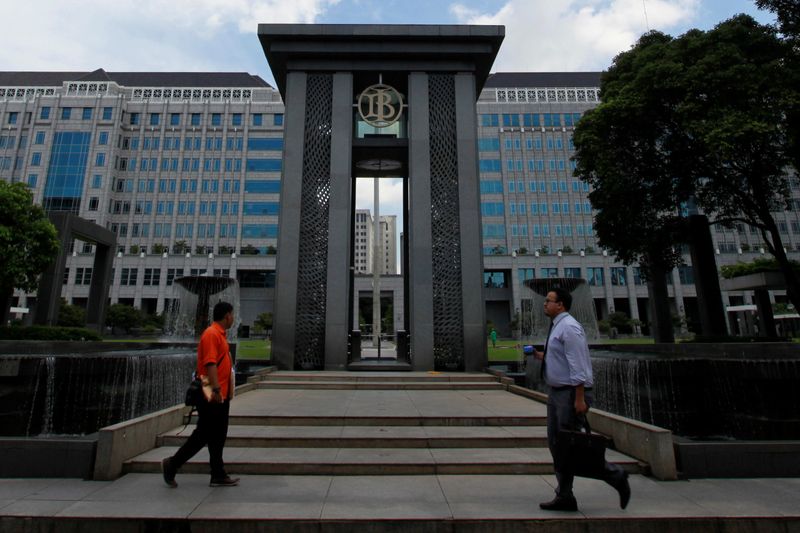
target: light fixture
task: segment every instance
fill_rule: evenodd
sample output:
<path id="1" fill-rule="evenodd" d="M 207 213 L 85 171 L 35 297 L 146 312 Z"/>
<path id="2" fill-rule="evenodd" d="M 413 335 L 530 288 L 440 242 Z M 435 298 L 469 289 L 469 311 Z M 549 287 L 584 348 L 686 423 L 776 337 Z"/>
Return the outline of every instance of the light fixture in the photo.
<path id="1" fill-rule="evenodd" d="M 146 255 L 144 251 L 143 251 L 141 252 L 140 253 L 140 258 L 145 258 L 145 254 Z"/>
<path id="2" fill-rule="evenodd" d="M 583 249 L 580 250 L 580 255 L 581 257 L 585 257 L 585 250 Z"/>
<path id="3" fill-rule="evenodd" d="M 163 252 L 162 254 L 162 258 L 167 258 L 168 256 L 168 252 Z"/>
<path id="4" fill-rule="evenodd" d="M 189 252 L 187 251 L 185 255 L 186 258 L 190 258 L 191 256 L 191 252 Z"/>

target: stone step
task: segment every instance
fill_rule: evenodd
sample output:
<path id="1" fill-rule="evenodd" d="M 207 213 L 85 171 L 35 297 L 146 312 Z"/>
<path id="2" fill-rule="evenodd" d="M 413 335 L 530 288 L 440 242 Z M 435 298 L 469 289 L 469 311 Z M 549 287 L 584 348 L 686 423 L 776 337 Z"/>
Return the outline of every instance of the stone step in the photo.
<path id="1" fill-rule="evenodd" d="M 484 373 L 449 373 L 427 372 L 408 372 L 400 374 L 394 374 L 383 372 L 301 372 L 280 371 L 267 374 L 263 377 L 263 381 L 297 381 L 308 382 L 317 381 L 328 382 L 332 381 L 339 382 L 392 382 L 396 381 L 403 382 L 421 382 L 498 382 L 498 378 L 492 375 Z"/>
<path id="2" fill-rule="evenodd" d="M 406 426 L 446 426 L 469 427 L 500 426 L 546 426 L 546 416 L 385 416 L 312 416 L 290 415 L 261 415 L 231 414 L 229 421 L 229 425 L 246 426 Z M 196 422 L 197 418 L 193 417 L 191 422 Z"/>
<path id="3" fill-rule="evenodd" d="M 266 475 L 402 475 L 466 474 L 477 475 L 526 474 L 550 474 L 554 472 L 550 451 L 545 448 L 506 448 L 500 449 L 468 448 L 410 449 L 384 448 L 240 448 L 230 447 L 225 450 L 226 470 L 231 474 Z M 163 458 L 174 454 L 177 448 L 165 446 L 153 449 L 125 463 L 124 468 L 125 473 L 155 473 L 160 471 L 160 463 Z M 181 473 L 208 473 L 207 450 L 202 450 L 181 469 Z M 607 451 L 607 459 L 619 464 L 631 473 L 641 473 L 644 467 L 635 460 L 614 451 Z"/>
<path id="4" fill-rule="evenodd" d="M 225 447 L 275 448 L 530 448 L 547 446 L 546 428 L 541 426 L 513 427 L 403 426 L 350 427 L 342 426 L 275 426 L 271 427 L 249 426 L 230 426 Z M 160 436 L 157 440 L 158 446 L 181 446 L 196 427 L 191 425 L 172 430 Z"/>
<path id="5" fill-rule="evenodd" d="M 461 382 L 409 381 L 395 380 L 385 381 L 283 381 L 276 378 L 268 380 L 264 380 L 257 383 L 257 389 L 272 389 L 337 390 L 505 390 L 506 385 L 495 381 Z"/>

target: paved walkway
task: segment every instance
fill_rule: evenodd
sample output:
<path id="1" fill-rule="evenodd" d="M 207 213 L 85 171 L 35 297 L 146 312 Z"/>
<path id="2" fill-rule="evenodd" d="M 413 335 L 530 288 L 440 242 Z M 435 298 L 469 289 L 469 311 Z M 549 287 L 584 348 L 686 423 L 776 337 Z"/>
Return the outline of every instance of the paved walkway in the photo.
<path id="1" fill-rule="evenodd" d="M 244 519 L 387 520 L 428 519 L 451 520 L 474 519 L 623 519 L 756 518 L 795 519 L 793 532 L 800 530 L 800 479 L 711 479 L 663 482 L 639 475 L 631 476 L 632 498 L 627 510 L 619 510 L 616 492 L 602 482 L 577 478 L 575 487 L 580 509 L 578 513 L 557 513 L 540 511 L 538 502 L 551 499 L 555 478 L 547 475 L 334 476 L 243 476 L 240 486 L 233 488 L 209 488 L 207 475 L 192 474 L 178 475 L 178 489 L 167 488 L 158 474 L 128 474 L 113 482 L 100 482 L 65 479 L 0 479 L 0 517 L 79 517 L 197 519 Z M 777 526 L 763 531 L 784 531 Z"/>
<path id="2" fill-rule="evenodd" d="M 648 532 L 734 531 L 738 533 L 800 532 L 800 479 L 704 479 L 664 482 L 639 474 L 631 474 L 632 498 L 627 510 L 619 510 L 617 492 L 600 481 L 578 478 L 575 485 L 579 513 L 541 512 L 537 503 L 552 499 L 555 481 L 543 434 L 544 405 L 502 390 L 476 388 L 493 380 L 489 376 L 346 373 L 277 373 L 267 376 L 257 389 L 240 395 L 233 401 L 231 439 L 225 453 L 230 472 L 243 474 L 241 484 L 233 488 L 209 488 L 205 450 L 177 476 L 178 489 L 167 488 L 158 472 L 161 457 L 168 455 L 186 434 L 178 427 L 159 438 L 157 447 L 128 462 L 127 474 L 110 483 L 67 479 L 0 479 L 0 533 L 49 531 L 90 532 L 209 531 L 231 533 L 238 531 L 377 531 L 495 531 Z M 611 451 L 608 458 L 627 465 L 631 472 L 641 471 L 637 462 Z M 424 377 L 430 386 L 459 385 L 453 389 L 408 390 L 397 387 L 416 387 Z M 362 389 L 382 382 L 384 390 Z"/>

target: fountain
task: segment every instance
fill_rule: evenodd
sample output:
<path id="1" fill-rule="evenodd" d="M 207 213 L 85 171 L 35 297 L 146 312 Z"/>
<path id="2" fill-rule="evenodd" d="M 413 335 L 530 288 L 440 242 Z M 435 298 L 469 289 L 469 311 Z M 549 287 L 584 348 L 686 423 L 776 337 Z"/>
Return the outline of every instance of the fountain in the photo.
<path id="1" fill-rule="evenodd" d="M 165 332 L 169 339 L 186 339 L 196 340 L 211 323 L 211 317 L 214 305 L 221 301 L 226 301 L 232 304 L 234 308 L 234 316 L 238 325 L 239 313 L 238 284 L 235 279 L 227 277 L 207 275 L 186 276 L 175 279 L 175 285 L 176 297 L 166 311 Z M 235 324 L 228 332 L 229 343 L 235 341 L 237 328 Z"/>
<path id="2" fill-rule="evenodd" d="M 543 278 L 526 280 L 523 285 L 529 290 L 521 302 L 520 316 L 522 339 L 528 343 L 544 344 L 551 319 L 544 314 L 544 303 L 547 293 L 559 287 L 569 291 L 573 299 L 570 313 L 583 327 L 589 341 L 596 341 L 599 336 L 595 310 L 590 288 L 584 279 L 577 278 Z"/>

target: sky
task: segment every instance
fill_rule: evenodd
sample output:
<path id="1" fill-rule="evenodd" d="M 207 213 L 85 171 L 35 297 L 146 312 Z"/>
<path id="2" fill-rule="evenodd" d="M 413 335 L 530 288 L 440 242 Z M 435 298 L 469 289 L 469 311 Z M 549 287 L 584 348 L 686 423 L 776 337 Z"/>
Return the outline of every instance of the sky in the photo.
<path id="1" fill-rule="evenodd" d="M 498 24 L 506 26 L 506 36 L 492 71 L 597 71 L 607 69 L 615 55 L 629 48 L 643 32 L 654 29 L 676 36 L 692 28 L 708 29 L 737 13 L 748 13 L 764 24 L 775 22 L 771 14 L 757 10 L 752 0 L 304 0 L 30 0 L 22 2 L 3 0 L 4 25 L 0 37 L 0 70 L 40 70 L 91 71 L 101 67 L 108 71 L 244 71 L 258 75 L 275 85 L 257 37 L 258 23 L 474 24 Z M 399 215 L 403 188 L 398 180 L 381 180 L 382 213 Z M 368 208 L 372 202 L 372 184 L 359 180 L 356 205 Z"/>

